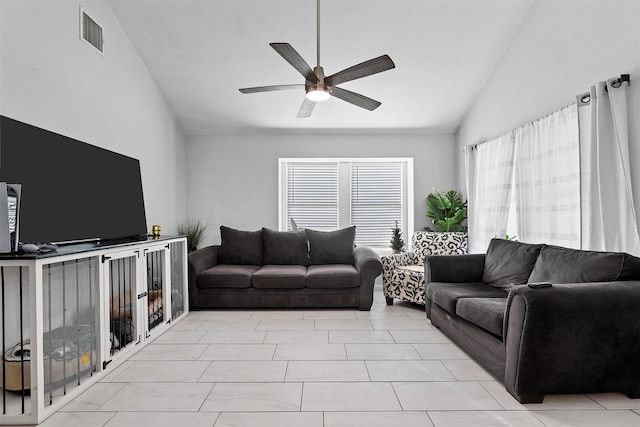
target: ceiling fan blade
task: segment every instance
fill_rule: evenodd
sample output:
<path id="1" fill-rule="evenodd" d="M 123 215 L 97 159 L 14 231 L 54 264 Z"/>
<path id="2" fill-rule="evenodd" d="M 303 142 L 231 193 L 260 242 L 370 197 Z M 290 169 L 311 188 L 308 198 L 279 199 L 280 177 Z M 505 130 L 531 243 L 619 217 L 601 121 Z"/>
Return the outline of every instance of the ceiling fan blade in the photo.
<path id="1" fill-rule="evenodd" d="M 310 117 L 312 113 L 316 103 L 316 102 L 308 100 L 310 99 L 305 98 L 304 101 L 301 106 L 298 113 L 297 118 L 305 118 Z"/>
<path id="2" fill-rule="evenodd" d="M 246 94 L 251 93 L 255 93 L 273 91 L 285 90 L 298 89 L 304 89 L 306 85 L 302 84 L 292 84 L 288 85 L 276 85 L 256 87 L 247 88 L 243 88 L 239 89 L 239 91 Z"/>
<path id="3" fill-rule="evenodd" d="M 325 84 L 332 86 L 349 81 L 361 78 L 395 68 L 395 65 L 388 55 L 382 55 L 382 56 L 369 60 L 343 70 L 325 78 Z"/>
<path id="4" fill-rule="evenodd" d="M 289 43 L 270 43 L 270 46 L 275 50 L 288 62 L 305 77 L 305 79 L 314 83 L 318 81 L 317 77 L 311 68 L 307 63 Z"/>
<path id="5" fill-rule="evenodd" d="M 362 108 L 372 111 L 381 105 L 380 102 L 357 93 L 336 87 L 331 87 L 331 95 L 337 98 L 355 105 Z"/>

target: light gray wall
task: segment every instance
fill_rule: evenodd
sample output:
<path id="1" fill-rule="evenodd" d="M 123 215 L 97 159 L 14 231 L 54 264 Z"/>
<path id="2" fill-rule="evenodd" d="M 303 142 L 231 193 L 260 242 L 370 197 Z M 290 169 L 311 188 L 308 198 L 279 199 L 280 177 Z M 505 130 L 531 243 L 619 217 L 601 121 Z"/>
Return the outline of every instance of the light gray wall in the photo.
<path id="1" fill-rule="evenodd" d="M 632 81 L 628 97 L 629 107 L 631 172 L 637 211 L 640 207 L 640 83 L 640 2 L 636 1 L 534 1 L 489 81 L 466 117 L 457 134 L 458 184 L 463 189 L 465 178 L 462 151 L 463 146 L 492 138 L 552 112 L 575 101 L 576 95 L 586 92 L 594 83 L 625 73 L 631 74 Z"/>
<path id="2" fill-rule="evenodd" d="M 425 212 L 425 198 L 432 188 L 455 189 L 455 140 L 453 135 L 287 135 L 228 135 L 189 137 L 187 141 L 187 186 L 188 190 L 187 209 L 189 215 L 211 223 L 200 246 L 220 242 L 219 226 L 223 225 L 246 230 L 255 230 L 264 227 L 278 229 L 278 159 L 292 157 L 316 158 L 329 157 L 410 157 L 414 159 L 414 217 L 415 229 L 420 229 L 428 224 Z"/>
<path id="3" fill-rule="evenodd" d="M 140 160 L 148 225 L 161 224 L 165 234 L 175 232 L 176 221 L 184 217 L 186 203 L 185 138 L 164 99 L 107 5 L 104 1 L 19 1 L 1 0 L 0 5 L 0 114 L 94 145 L 136 158 Z M 104 28 L 105 47 L 103 56 L 79 38 L 79 5 Z M 51 159 L 52 171 L 55 166 L 55 159 Z"/>

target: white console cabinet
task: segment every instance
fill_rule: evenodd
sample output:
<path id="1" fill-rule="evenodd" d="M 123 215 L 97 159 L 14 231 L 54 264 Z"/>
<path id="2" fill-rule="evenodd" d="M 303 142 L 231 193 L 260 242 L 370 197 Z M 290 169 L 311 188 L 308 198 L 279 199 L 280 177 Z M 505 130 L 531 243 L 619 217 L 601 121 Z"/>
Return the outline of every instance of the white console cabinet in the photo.
<path id="1" fill-rule="evenodd" d="M 183 236 L 107 244 L 87 243 L 62 246 L 54 253 L 36 255 L 0 254 L 0 334 L 2 338 L 0 360 L 1 425 L 38 424 L 146 344 L 150 339 L 166 330 L 170 324 L 188 313 L 188 300 L 186 254 L 186 240 Z"/>

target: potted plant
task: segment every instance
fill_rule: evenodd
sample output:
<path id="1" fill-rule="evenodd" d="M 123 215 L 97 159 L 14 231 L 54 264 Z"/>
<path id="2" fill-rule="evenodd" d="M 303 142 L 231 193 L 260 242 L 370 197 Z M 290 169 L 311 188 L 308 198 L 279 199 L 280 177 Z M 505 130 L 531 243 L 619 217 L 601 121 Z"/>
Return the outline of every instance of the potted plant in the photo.
<path id="1" fill-rule="evenodd" d="M 291 227 L 291 231 L 297 232 L 298 231 L 304 231 L 304 228 L 298 226 L 294 218 L 290 218 Z"/>
<path id="2" fill-rule="evenodd" d="M 204 232 L 209 225 L 209 223 L 204 223 L 199 219 L 189 218 L 184 221 L 178 223 L 177 228 L 177 233 L 180 235 L 185 235 L 187 238 L 187 247 L 189 252 L 196 250 L 199 243 L 202 238 Z"/>
<path id="3" fill-rule="evenodd" d="M 405 244 L 402 238 L 402 233 L 398 225 L 398 221 L 395 221 L 395 226 L 392 230 L 392 240 L 390 241 L 391 245 L 390 246 L 394 254 L 400 253 L 404 248 Z"/>
<path id="4" fill-rule="evenodd" d="M 467 232 L 467 227 L 464 223 L 467 218 L 467 201 L 463 201 L 460 193 L 455 190 L 451 190 L 445 193 L 434 188 L 432 193 L 427 196 L 426 203 L 427 210 L 426 215 L 430 218 L 435 230 L 433 230 L 429 227 L 425 227 L 425 231 L 456 232 Z"/>

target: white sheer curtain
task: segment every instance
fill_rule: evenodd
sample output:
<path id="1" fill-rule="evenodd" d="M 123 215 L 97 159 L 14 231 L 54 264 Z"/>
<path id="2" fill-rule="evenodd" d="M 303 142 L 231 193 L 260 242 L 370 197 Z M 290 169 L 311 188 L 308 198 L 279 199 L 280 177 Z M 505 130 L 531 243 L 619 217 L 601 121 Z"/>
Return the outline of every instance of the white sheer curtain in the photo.
<path id="1" fill-rule="evenodd" d="M 518 233 L 518 240 L 530 243 L 544 243 L 580 249 L 580 175 L 577 106 L 573 104 L 549 115 L 519 128 L 514 131 L 515 139 L 514 186 Z"/>
<path id="2" fill-rule="evenodd" d="M 467 189 L 469 210 L 468 227 L 468 249 L 470 253 L 481 253 L 485 252 L 492 237 L 505 237 L 508 218 L 513 175 L 514 145 L 513 132 L 478 145 L 465 147 L 465 160 L 467 175 Z"/>
<path id="3" fill-rule="evenodd" d="M 640 240 L 632 193 L 629 160 L 626 90 L 627 85 L 615 78 L 605 82 L 600 82 L 586 94 L 578 96 L 579 126 L 581 148 L 582 212 L 582 248 L 594 250 L 623 251 L 640 256 Z"/>

